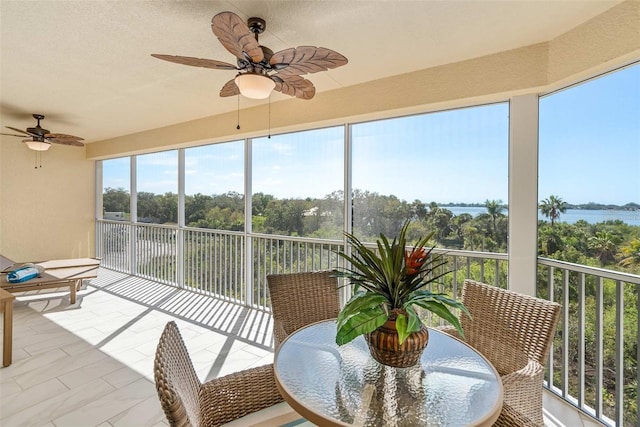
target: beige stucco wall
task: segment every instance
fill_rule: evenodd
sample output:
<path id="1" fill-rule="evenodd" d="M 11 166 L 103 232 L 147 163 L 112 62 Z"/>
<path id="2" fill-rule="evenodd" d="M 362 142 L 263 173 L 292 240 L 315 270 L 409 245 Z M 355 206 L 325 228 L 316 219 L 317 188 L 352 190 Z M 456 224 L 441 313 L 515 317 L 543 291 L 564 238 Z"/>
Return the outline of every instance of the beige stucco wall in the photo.
<path id="1" fill-rule="evenodd" d="M 549 85 L 561 86 L 582 78 L 587 78 L 599 73 L 607 71 L 613 66 L 618 66 L 626 62 L 639 59 L 638 51 L 640 47 L 640 1 L 634 0 L 624 2 L 587 22 L 558 37 L 549 43 L 548 59 L 549 63 Z"/>
<path id="2" fill-rule="evenodd" d="M 319 94 L 312 101 L 288 100 L 272 104 L 271 119 L 272 133 L 428 111 L 507 99 L 511 96 L 543 92 L 567 85 L 640 59 L 640 0 L 629 0 L 551 41 L 456 63 L 441 66 Z M 43 155 L 43 169 L 33 170 L 34 154 L 13 137 L 0 138 L 0 253 L 15 259 L 38 259 L 94 255 L 94 160 L 266 134 L 268 122 L 267 106 L 241 110 L 241 132 L 235 131 L 236 112 L 224 114 L 90 144 L 84 149 L 56 146 Z"/>
<path id="3" fill-rule="evenodd" d="M 3 179 L 3 158 L 4 158 L 3 154 L 3 150 L 4 144 L 0 138 L 0 254 L 4 253 L 2 252 L 3 233 L 3 217 L 4 219 L 3 210 L 3 204 L 4 206 L 2 194 L 3 183 L 8 183 L 8 179 Z"/>
<path id="4" fill-rule="evenodd" d="M 86 159 L 84 149 L 57 145 L 41 155 L 41 168 L 33 168 L 36 161 L 36 153 L 25 146 L 19 138 L 3 137 L 0 141 L 0 253 L 16 261 L 21 261 L 94 256 L 94 161 Z"/>

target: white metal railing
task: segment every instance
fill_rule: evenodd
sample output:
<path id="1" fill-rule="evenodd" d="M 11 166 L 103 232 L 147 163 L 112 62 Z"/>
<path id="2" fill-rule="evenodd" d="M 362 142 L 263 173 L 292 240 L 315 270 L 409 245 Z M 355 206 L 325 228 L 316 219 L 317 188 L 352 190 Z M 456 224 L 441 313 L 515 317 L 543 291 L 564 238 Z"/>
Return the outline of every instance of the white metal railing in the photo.
<path id="1" fill-rule="evenodd" d="M 132 240 L 134 257 L 130 262 L 135 268 L 133 274 L 167 284 L 174 285 L 178 285 L 177 272 L 177 249 L 178 231 L 175 227 L 153 224 L 143 224 L 137 223 L 132 226 L 133 235 L 137 237 Z"/>
<path id="2" fill-rule="evenodd" d="M 97 255 L 102 258 L 102 266 L 119 271 L 210 294 L 223 299 L 267 310 L 270 306 L 265 276 L 271 274 L 308 271 L 329 270 L 338 266 L 341 258 L 335 253 L 343 248 L 343 240 L 318 239 L 205 229 L 103 220 L 99 220 L 96 227 Z M 438 290 L 458 296 L 464 279 L 470 278 L 506 288 L 507 274 L 507 254 L 496 253 L 435 249 L 449 261 L 441 269 L 448 272 Z M 247 252 L 251 255 L 247 261 Z"/>
<path id="3" fill-rule="evenodd" d="M 132 224 L 127 222 L 107 221 L 96 221 L 96 257 L 101 258 L 101 265 L 120 272 L 127 273 L 131 273 L 132 271 L 130 262 L 131 258 L 131 234 Z"/>
<path id="4" fill-rule="evenodd" d="M 548 364 L 547 387 L 575 407 L 604 423 L 617 426 L 637 425 L 638 389 L 638 314 L 640 310 L 639 276 L 543 258 L 538 258 L 538 296 L 560 302 L 564 309 Z M 97 256 L 102 257 L 102 266 L 215 296 L 227 300 L 265 310 L 270 307 L 266 282 L 267 274 L 333 269 L 339 265 L 340 259 L 335 252 L 343 248 L 344 241 L 280 236 L 149 224 L 132 224 L 124 222 L 99 220 L 96 227 Z M 459 297 L 463 281 L 468 278 L 507 288 L 508 254 L 468 251 L 435 249 L 449 261 L 442 269 L 447 271 L 438 290 Z M 605 328 L 605 318 L 613 318 L 611 330 Z M 442 320 L 427 317 L 427 321 L 436 326 Z"/>
<path id="5" fill-rule="evenodd" d="M 338 266 L 339 258 L 335 251 L 343 249 L 343 242 L 337 240 L 315 239 L 258 234 L 254 234 L 252 238 L 253 272 L 253 297 L 254 305 L 258 307 L 268 309 L 270 305 L 267 288 L 266 276 L 270 274 L 278 274 L 309 271 L 329 270 Z"/>
<path id="6" fill-rule="evenodd" d="M 245 240 L 244 233 L 204 229 L 184 228 L 184 252 L 183 256 L 184 274 L 184 281 L 180 285 L 193 290 L 210 294 L 226 300 L 246 304 L 245 267 Z"/>
<path id="7" fill-rule="evenodd" d="M 558 330 L 548 362 L 547 388 L 587 414 L 608 425 L 617 426 L 638 426 L 639 373 L 637 361 L 640 357 L 638 345 L 640 327 L 638 315 L 640 311 L 640 276 L 549 259 L 538 258 L 538 295 L 561 303 L 563 308 Z"/>

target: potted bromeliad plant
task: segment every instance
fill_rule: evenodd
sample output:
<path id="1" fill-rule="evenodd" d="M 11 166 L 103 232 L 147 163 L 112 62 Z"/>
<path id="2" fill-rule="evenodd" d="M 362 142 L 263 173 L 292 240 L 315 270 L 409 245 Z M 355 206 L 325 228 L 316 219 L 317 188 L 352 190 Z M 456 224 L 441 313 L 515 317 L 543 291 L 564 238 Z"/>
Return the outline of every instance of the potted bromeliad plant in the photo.
<path id="1" fill-rule="evenodd" d="M 428 242 L 433 236 L 433 232 L 418 240 L 412 248 L 407 250 L 406 234 L 409 224 L 408 220 L 402 227 L 398 236 L 391 241 L 382 233 L 377 241 L 377 251 L 370 249 L 352 234 L 344 233 L 352 249 L 351 253 L 339 251 L 338 255 L 347 261 L 347 266 L 334 269 L 335 276 L 344 278 L 354 286 L 354 294 L 341 310 L 338 317 L 336 343 L 342 345 L 364 334 L 372 356 L 382 364 L 399 367 L 412 366 L 418 361 L 428 341 L 428 331 L 419 318 L 416 307 L 430 311 L 453 325 L 463 335 L 461 324 L 450 308 L 458 309 L 469 315 L 464 305 L 445 294 L 430 292 L 425 286 L 440 279 L 445 273 L 443 266 L 447 263 L 442 255 L 434 252 L 434 247 L 427 247 Z"/>

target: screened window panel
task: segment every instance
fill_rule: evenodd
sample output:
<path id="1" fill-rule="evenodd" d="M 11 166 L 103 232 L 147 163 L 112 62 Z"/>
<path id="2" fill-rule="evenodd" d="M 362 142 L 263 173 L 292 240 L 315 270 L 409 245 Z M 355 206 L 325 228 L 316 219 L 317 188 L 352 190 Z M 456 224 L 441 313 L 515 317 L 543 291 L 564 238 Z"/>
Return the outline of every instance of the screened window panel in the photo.
<path id="1" fill-rule="evenodd" d="M 137 156 L 137 222 L 163 224 L 177 224 L 178 210 L 178 150 L 174 150 Z"/>
<path id="2" fill-rule="evenodd" d="M 253 231 L 259 233 L 277 234 L 281 235 L 330 238 L 340 238 L 344 225 L 344 199 L 343 195 L 344 181 L 344 127 L 339 127 L 328 128 L 255 139 L 253 143 L 252 197 L 253 213 Z"/>
<path id="3" fill-rule="evenodd" d="M 244 141 L 239 141 L 215 144 L 185 149 L 185 225 L 191 227 L 238 231 L 244 231 Z"/>
<path id="4" fill-rule="evenodd" d="M 366 241 L 373 241 L 381 233 L 391 236 L 397 235 L 402 224 L 409 219 L 414 220 L 409 234 L 418 237 L 434 231 L 434 242 L 445 247 L 506 252 L 507 236 L 508 156 L 508 103 L 501 103 L 357 124 L 352 127 L 353 153 L 353 229 L 355 234 Z"/>

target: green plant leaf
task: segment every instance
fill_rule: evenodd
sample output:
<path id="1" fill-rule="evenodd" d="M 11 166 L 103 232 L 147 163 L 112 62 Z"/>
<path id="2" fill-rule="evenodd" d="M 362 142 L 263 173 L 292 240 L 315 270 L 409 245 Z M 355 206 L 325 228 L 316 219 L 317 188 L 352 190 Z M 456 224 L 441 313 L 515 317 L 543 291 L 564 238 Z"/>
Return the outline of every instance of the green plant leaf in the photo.
<path id="1" fill-rule="evenodd" d="M 432 312 L 440 317 L 454 326 L 460 335 L 464 338 L 464 333 L 458 318 L 445 306 L 442 302 L 434 300 L 429 301 L 425 300 L 420 300 L 413 303 Z"/>
<path id="2" fill-rule="evenodd" d="M 341 345 L 348 343 L 357 337 L 357 336 L 369 333 L 381 326 L 387 320 L 388 316 L 386 312 L 379 306 L 373 308 L 361 311 L 350 317 L 338 328 L 336 336 L 336 344 Z"/>
<path id="3" fill-rule="evenodd" d="M 461 302 L 449 297 L 447 294 L 436 294 L 436 299 L 450 306 L 458 309 L 465 313 L 471 319 L 471 315 L 467 308 Z"/>
<path id="4" fill-rule="evenodd" d="M 395 322 L 396 328 L 398 335 L 399 343 L 402 344 L 410 334 L 408 330 L 407 323 L 407 317 L 403 314 L 398 314 Z"/>
<path id="5" fill-rule="evenodd" d="M 416 304 L 420 301 L 427 300 L 425 301 L 434 300 L 458 309 L 467 314 L 471 319 L 471 316 L 468 310 L 461 302 L 451 298 L 447 294 L 441 293 L 433 293 L 427 290 L 418 290 L 413 293 L 410 299 L 407 300 L 407 305 Z"/>
<path id="6" fill-rule="evenodd" d="M 405 311 L 406 311 L 408 315 L 408 319 L 407 330 L 410 333 L 416 332 L 420 330 L 422 323 L 418 315 L 413 308 L 414 307 L 408 306 L 410 307 L 405 307 Z"/>
<path id="7" fill-rule="evenodd" d="M 369 292 L 358 292 L 347 302 L 340 312 L 337 319 L 338 329 L 352 316 L 361 311 L 371 309 L 375 307 L 380 306 L 388 300 L 382 295 L 376 294 Z"/>
<path id="8" fill-rule="evenodd" d="M 355 300 L 362 297 L 365 292 L 366 291 L 362 291 L 356 290 L 349 300 L 340 311 L 338 314 L 337 319 L 337 323 L 338 325 L 345 319 L 350 315 L 347 310 L 343 309 L 347 307 Z"/>
<path id="9" fill-rule="evenodd" d="M 401 313 L 397 315 L 396 322 L 396 328 L 398 332 L 399 343 L 402 344 L 409 335 L 420 330 L 422 324 L 419 317 L 415 311 L 412 307 L 405 308 L 407 315 Z"/>

